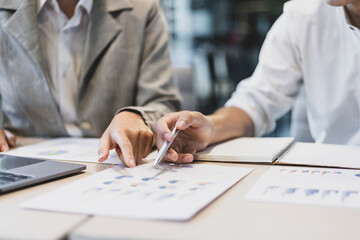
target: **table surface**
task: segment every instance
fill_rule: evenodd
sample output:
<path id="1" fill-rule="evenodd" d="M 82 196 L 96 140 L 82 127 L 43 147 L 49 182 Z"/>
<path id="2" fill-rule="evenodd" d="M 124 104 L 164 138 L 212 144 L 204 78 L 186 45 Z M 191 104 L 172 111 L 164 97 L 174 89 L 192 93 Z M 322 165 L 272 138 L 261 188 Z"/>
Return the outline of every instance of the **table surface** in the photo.
<path id="1" fill-rule="evenodd" d="M 190 220 L 185 222 L 137 220 L 59 213 L 20 209 L 19 204 L 24 201 L 53 189 L 111 167 L 111 165 L 88 163 L 86 172 L 65 178 L 6 194 L 0 196 L 0 239 L 58 239 L 62 238 L 77 239 L 207 239 L 339 239 L 360 239 L 360 209 L 355 209 L 331 207 L 307 206 L 302 205 L 252 202 L 243 200 L 244 196 L 257 180 L 271 166 L 265 165 L 235 164 L 225 163 L 208 163 L 237 167 L 250 167 L 256 169 L 239 182 Z M 37 141 L 35 140 L 19 139 L 21 143 L 26 144 Z"/>

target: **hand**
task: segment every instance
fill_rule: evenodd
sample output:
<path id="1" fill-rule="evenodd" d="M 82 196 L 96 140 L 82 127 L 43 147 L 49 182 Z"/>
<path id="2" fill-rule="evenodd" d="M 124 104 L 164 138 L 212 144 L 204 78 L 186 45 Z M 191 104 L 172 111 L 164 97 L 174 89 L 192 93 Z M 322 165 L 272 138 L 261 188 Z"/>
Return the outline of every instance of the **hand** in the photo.
<path id="1" fill-rule="evenodd" d="M 194 158 L 193 154 L 200 150 L 206 148 L 213 134 L 213 126 L 209 118 L 198 112 L 181 111 L 183 112 L 171 113 L 166 115 L 158 120 L 156 124 L 157 137 L 156 142 L 157 147 L 159 150 L 165 140 L 170 142 L 173 137 L 171 131 L 175 125 L 180 131 L 166 154 L 165 153 L 164 159 L 168 161 L 180 163 L 185 163 L 192 162 Z"/>
<path id="2" fill-rule="evenodd" d="M 6 130 L 0 128 L 0 152 L 4 152 L 9 150 L 9 147 L 15 147 L 16 139 L 16 137 L 10 132 Z"/>
<path id="3" fill-rule="evenodd" d="M 146 126 L 144 121 L 141 116 L 135 113 L 127 111 L 123 111 L 116 115 L 100 139 L 100 144 L 98 153 L 99 155 L 99 162 L 105 161 L 108 157 L 110 150 L 115 148 L 120 159 L 127 167 L 134 167 L 141 162 L 143 158 L 147 156 L 150 152 L 152 147 L 153 135 L 152 131 Z"/>

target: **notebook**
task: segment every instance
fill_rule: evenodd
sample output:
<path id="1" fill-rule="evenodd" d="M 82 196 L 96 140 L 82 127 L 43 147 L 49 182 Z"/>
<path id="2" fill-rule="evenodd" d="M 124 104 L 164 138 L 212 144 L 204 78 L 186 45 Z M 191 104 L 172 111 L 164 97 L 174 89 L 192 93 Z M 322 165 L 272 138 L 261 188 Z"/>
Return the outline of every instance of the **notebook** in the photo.
<path id="1" fill-rule="evenodd" d="M 244 137 L 230 140 L 214 145 L 210 146 L 204 150 L 195 154 L 195 160 L 209 161 L 232 162 L 240 162 L 263 163 L 272 163 L 284 153 L 291 145 L 294 141 L 294 138 L 288 137 L 273 138 L 271 137 Z"/>

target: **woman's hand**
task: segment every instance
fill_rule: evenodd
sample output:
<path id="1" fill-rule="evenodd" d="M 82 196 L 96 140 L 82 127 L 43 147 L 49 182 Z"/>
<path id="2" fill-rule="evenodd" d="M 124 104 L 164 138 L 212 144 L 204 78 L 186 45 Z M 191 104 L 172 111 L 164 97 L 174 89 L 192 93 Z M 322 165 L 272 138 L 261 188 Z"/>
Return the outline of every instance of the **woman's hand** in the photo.
<path id="1" fill-rule="evenodd" d="M 123 111 L 116 115 L 100 139 L 100 144 L 98 153 L 99 157 L 98 161 L 103 162 L 108 158 L 109 152 L 110 150 L 115 148 L 120 159 L 127 167 L 134 167 L 142 161 L 150 152 L 152 147 L 153 135 L 152 131 L 147 127 L 141 116 L 135 113 L 127 111 Z"/>

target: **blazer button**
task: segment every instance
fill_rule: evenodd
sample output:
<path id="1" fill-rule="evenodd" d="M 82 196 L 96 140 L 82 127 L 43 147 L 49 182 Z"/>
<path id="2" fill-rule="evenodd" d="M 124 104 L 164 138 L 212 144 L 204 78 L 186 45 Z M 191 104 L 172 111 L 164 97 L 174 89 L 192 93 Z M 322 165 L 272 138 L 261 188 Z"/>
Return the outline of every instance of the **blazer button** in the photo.
<path id="1" fill-rule="evenodd" d="M 86 130 L 90 130 L 91 128 L 91 124 L 89 122 L 85 121 L 83 121 L 83 123 L 82 121 L 80 125 L 81 129 Z"/>

